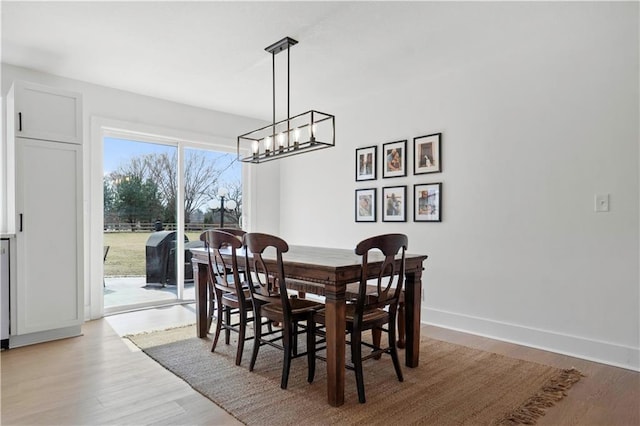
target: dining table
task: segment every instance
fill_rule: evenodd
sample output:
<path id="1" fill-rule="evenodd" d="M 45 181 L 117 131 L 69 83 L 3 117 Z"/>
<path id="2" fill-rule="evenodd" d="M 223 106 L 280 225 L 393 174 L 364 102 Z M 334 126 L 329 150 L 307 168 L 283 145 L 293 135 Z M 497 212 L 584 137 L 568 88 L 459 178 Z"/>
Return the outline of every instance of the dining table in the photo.
<path id="1" fill-rule="evenodd" d="M 325 297 L 326 335 L 327 400 L 331 406 L 339 406 L 344 403 L 346 334 L 346 285 L 360 281 L 362 270 L 361 266 L 362 258 L 351 249 L 290 245 L 288 251 L 283 254 L 284 269 L 286 278 L 311 282 L 315 284 L 308 287 L 307 292 L 313 292 L 314 287 L 322 288 L 321 294 Z M 428 256 L 407 253 L 405 257 L 405 274 L 404 291 L 406 334 L 405 361 L 406 367 L 415 368 L 419 365 L 420 324 L 423 262 Z M 196 320 L 197 336 L 201 338 L 207 337 L 208 299 L 207 283 L 208 275 L 208 253 L 206 248 L 191 248 L 191 259 L 194 272 L 196 300 Z M 381 253 L 371 253 L 369 257 L 369 278 L 378 278 L 384 257 Z M 275 262 L 275 251 L 272 256 L 267 250 L 263 256 L 266 263 Z M 244 262 L 244 253 L 238 255 L 238 263 Z M 399 256 L 396 260 L 398 266 L 401 261 Z"/>

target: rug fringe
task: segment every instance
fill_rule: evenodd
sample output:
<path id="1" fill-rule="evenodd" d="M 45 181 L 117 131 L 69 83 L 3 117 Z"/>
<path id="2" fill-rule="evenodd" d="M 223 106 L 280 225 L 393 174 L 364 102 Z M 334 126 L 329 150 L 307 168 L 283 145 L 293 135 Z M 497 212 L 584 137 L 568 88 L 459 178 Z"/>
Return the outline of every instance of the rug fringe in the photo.
<path id="1" fill-rule="evenodd" d="M 191 328 L 193 327 L 197 324 L 195 323 L 191 324 L 181 325 L 169 327 L 164 329 L 156 330 L 145 331 L 137 333 L 131 333 L 121 336 L 122 338 L 126 338 L 131 340 L 131 338 L 135 338 L 137 336 L 147 335 L 151 334 L 164 332 L 178 329 Z"/>
<path id="2" fill-rule="evenodd" d="M 524 404 L 497 421 L 497 425 L 513 425 L 522 424 L 531 425 L 536 423 L 537 419 L 545 414 L 545 409 L 553 406 L 559 401 L 566 396 L 569 389 L 584 376 L 581 372 L 574 368 L 562 370 L 562 373 L 550 380 L 538 393 L 527 400 Z"/>

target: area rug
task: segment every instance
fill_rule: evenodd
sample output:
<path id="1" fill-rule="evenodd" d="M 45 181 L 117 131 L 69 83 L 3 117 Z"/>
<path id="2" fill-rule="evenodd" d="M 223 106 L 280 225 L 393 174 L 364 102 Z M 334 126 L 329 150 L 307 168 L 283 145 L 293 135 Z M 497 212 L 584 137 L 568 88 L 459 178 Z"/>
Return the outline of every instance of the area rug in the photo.
<path id="1" fill-rule="evenodd" d="M 421 339 L 419 367 L 411 369 L 403 366 L 404 382 L 397 381 L 390 357 L 365 362 L 364 374 L 367 402 L 359 405 L 353 371 L 346 371 L 345 404 L 340 407 L 329 407 L 326 398 L 326 380 L 325 363 L 318 361 L 315 381 L 311 384 L 306 382 L 307 369 L 305 357 L 292 360 L 288 389 L 279 389 L 283 353 L 269 346 L 262 347 L 253 372 L 247 371 L 253 342 L 247 342 L 241 366 L 234 365 L 236 342 L 225 346 L 222 336 L 214 354 L 210 352 L 211 338 L 197 339 L 194 325 L 158 332 L 127 337 L 149 356 L 246 425 L 331 425 L 378 425 L 401 424 L 452 425 L 534 424 L 547 408 L 556 404 L 582 376 L 576 369 L 563 370 L 428 338 Z M 404 350 L 400 354 L 404 360 Z"/>

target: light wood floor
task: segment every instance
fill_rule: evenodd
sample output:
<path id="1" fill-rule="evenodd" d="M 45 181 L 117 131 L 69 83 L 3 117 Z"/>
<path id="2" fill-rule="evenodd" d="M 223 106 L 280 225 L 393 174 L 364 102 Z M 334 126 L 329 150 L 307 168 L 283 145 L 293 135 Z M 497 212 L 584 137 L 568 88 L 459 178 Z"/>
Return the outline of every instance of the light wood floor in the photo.
<path id="1" fill-rule="evenodd" d="M 89 322 L 82 327 L 85 336 L 3 351 L 0 360 L 2 389 L 0 410 L 2 425 L 61 425 L 144 424 L 173 425 L 177 424 L 216 425 L 239 424 L 235 419 L 149 358 L 120 335 L 183 324 L 193 318 L 193 307 L 176 307 L 129 313 Z M 538 350 L 430 326 L 423 326 L 422 332 L 434 338 L 562 368 L 576 367 L 586 375 L 570 392 L 570 396 L 548 411 L 538 424 L 545 425 L 640 425 L 640 373 Z"/>

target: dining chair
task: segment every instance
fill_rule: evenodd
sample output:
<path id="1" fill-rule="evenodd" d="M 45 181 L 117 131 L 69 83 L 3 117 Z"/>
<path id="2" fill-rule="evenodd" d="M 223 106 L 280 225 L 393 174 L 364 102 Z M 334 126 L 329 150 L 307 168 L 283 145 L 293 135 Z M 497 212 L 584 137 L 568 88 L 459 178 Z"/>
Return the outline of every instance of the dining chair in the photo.
<path id="1" fill-rule="evenodd" d="M 361 257 L 361 276 L 357 291 L 357 298 L 346 306 L 346 331 L 350 334 L 351 356 L 351 364 L 347 367 L 355 371 L 359 403 L 366 403 L 364 384 L 363 367 L 363 361 L 373 358 L 377 358 L 383 354 L 390 354 L 398 380 L 402 383 L 403 377 L 397 352 L 396 339 L 396 326 L 398 311 L 398 307 L 404 281 L 405 261 L 405 253 L 408 243 L 408 237 L 403 234 L 384 234 L 365 239 L 358 243 L 354 252 Z M 375 285 L 368 284 L 368 280 L 370 265 L 369 260 L 372 252 L 382 252 L 384 259 L 381 266 L 374 269 L 378 271 Z M 325 324 L 324 310 L 318 310 L 315 315 L 315 321 L 321 324 Z M 388 343 L 383 346 L 376 334 L 380 332 L 386 332 L 388 336 Z M 370 329 L 374 337 L 371 343 L 362 339 L 363 332 Z M 366 356 L 362 354 L 363 346 L 372 349 Z"/>
<path id="2" fill-rule="evenodd" d="M 254 326 L 254 346 L 249 370 L 253 372 L 260 346 L 269 345 L 283 351 L 283 364 L 281 380 L 281 388 L 286 389 L 292 359 L 306 355 L 308 363 L 308 381 L 312 383 L 315 372 L 315 323 L 313 319 L 314 311 L 321 308 L 322 304 L 299 298 L 294 295 L 290 297 L 286 281 L 282 254 L 288 252 L 288 244 L 282 239 L 276 236 L 260 233 L 248 233 L 244 235 L 245 256 L 249 289 L 254 311 L 254 318 L 266 318 L 272 322 L 280 324 L 280 329 L 275 328 L 264 333 L 261 326 Z M 306 333 L 306 352 L 297 352 L 297 334 Z M 266 262 L 263 256 L 267 249 L 271 253 L 275 252 L 275 263 L 270 256 Z M 306 321 L 306 327 L 299 326 L 300 321 Z"/>
<path id="3" fill-rule="evenodd" d="M 209 288 L 208 301 L 207 330 L 210 330 L 214 318 L 216 314 L 216 299 L 214 290 L 212 285 Z M 226 232 L 236 236 L 242 242 L 242 236 L 247 232 L 243 230 L 238 228 L 212 228 L 208 230 L 214 230 Z M 204 242 L 207 230 L 200 234 L 200 240 Z M 242 279 L 244 278 L 243 276 L 244 272 L 240 269 L 240 274 Z M 227 272 L 230 276 L 232 272 L 227 268 Z"/>
<path id="4" fill-rule="evenodd" d="M 238 228 L 215 228 L 216 230 L 229 233 L 238 237 L 240 237 L 240 241 L 242 238 L 246 233 L 247 232 L 243 230 Z"/>
<path id="5" fill-rule="evenodd" d="M 288 288 L 297 291 L 300 298 L 305 298 L 308 293 L 323 297 L 325 296 L 325 288 L 323 284 L 313 282 L 294 280 L 288 280 Z M 399 296 L 397 315 L 397 347 L 401 349 L 405 348 L 406 342 L 405 298 L 404 288 Z M 359 291 L 359 281 L 346 285 L 345 299 L 353 301 L 357 299 Z M 367 289 L 367 295 L 377 295 L 377 285 L 368 284 Z M 382 334 L 373 329 L 374 342 L 378 346 Z M 379 354 L 376 358 L 380 358 Z"/>
<path id="6" fill-rule="evenodd" d="M 247 325 L 254 319 L 248 317 L 248 313 L 252 311 L 252 304 L 248 293 L 243 286 L 243 282 L 240 278 L 236 250 L 242 248 L 242 241 L 234 234 L 214 229 L 202 232 L 201 239 L 205 242 L 205 246 L 208 250 L 208 276 L 209 287 L 213 293 L 217 309 L 217 316 L 216 327 L 211 352 L 214 352 L 222 329 L 225 329 L 225 343 L 230 344 L 230 331 L 238 332 L 238 345 L 236 355 L 235 364 L 240 366 L 245 342 L 253 337 L 246 338 Z M 229 251 L 229 260 L 225 260 L 220 252 L 224 249 Z M 232 322 L 232 314 L 237 314 L 239 318 L 238 322 Z"/>
<path id="7" fill-rule="evenodd" d="M 215 228 L 216 230 L 226 232 L 230 234 L 235 235 L 242 243 L 242 239 L 246 231 L 243 230 L 238 228 Z M 244 275 L 244 271 L 241 265 L 239 265 L 239 273 L 242 280 L 244 281 L 245 279 Z"/>

